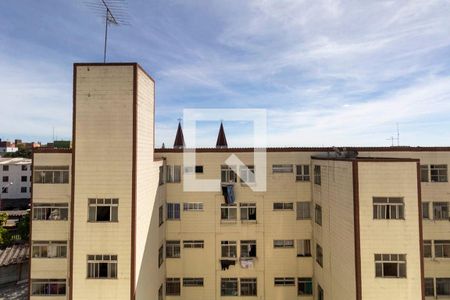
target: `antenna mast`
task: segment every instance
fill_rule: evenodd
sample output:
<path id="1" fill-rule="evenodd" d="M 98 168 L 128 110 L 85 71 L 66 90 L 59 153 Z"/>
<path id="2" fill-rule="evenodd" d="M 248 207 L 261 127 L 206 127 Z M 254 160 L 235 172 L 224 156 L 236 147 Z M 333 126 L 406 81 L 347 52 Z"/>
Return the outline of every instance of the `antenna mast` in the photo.
<path id="1" fill-rule="evenodd" d="M 92 2 L 87 2 L 86 5 L 90 7 L 94 11 L 104 19 L 105 23 L 104 43 L 103 56 L 103 63 L 106 63 L 107 53 L 108 29 L 109 25 L 129 25 L 128 21 L 128 17 L 126 9 L 126 0 L 92 0 Z"/>

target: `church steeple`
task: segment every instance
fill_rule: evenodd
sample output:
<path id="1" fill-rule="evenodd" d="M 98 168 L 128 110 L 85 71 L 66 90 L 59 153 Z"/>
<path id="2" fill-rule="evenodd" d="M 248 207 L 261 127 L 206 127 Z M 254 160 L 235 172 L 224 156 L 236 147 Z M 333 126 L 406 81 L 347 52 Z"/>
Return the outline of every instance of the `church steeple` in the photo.
<path id="1" fill-rule="evenodd" d="M 222 121 L 221 123 L 218 135 L 216 144 L 216 148 L 227 148 L 227 142 L 223 126 L 223 125 Z"/>
<path id="2" fill-rule="evenodd" d="M 178 127 L 174 143 L 173 148 L 179 149 L 184 148 L 185 144 L 183 133 L 181 125 L 181 121 L 179 121 Z"/>

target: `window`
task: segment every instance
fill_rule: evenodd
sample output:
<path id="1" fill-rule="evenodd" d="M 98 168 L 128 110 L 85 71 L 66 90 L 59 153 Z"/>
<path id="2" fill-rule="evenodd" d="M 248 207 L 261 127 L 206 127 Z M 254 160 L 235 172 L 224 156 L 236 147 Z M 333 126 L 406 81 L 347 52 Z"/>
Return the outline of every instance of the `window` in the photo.
<path id="1" fill-rule="evenodd" d="M 186 248 L 204 248 L 204 241 L 202 240 L 186 240 L 184 241 L 183 242 L 183 247 Z"/>
<path id="2" fill-rule="evenodd" d="M 181 287 L 180 278 L 167 278 L 166 281 L 166 295 L 169 296 L 180 296 L 181 292 Z"/>
<path id="3" fill-rule="evenodd" d="M 65 184 L 69 182 L 69 166 L 34 166 L 34 183 L 41 184 Z"/>
<path id="4" fill-rule="evenodd" d="M 2 193 L 6 193 L 4 194 L 8 193 L 8 187 L 2 187 Z"/>
<path id="5" fill-rule="evenodd" d="M 319 285 L 318 286 L 318 300 L 324 300 L 324 292 L 323 288 Z"/>
<path id="6" fill-rule="evenodd" d="M 255 278 L 241 278 L 240 281 L 240 295 L 243 296 L 257 296 L 257 279 Z"/>
<path id="7" fill-rule="evenodd" d="M 224 183 L 231 183 L 236 182 L 236 171 L 235 173 L 236 167 L 231 167 L 226 165 L 222 165 L 221 168 L 221 182 Z"/>
<path id="8" fill-rule="evenodd" d="M 310 219 L 311 217 L 311 207 L 310 209 L 311 202 L 297 202 L 297 220 L 301 220 Z"/>
<path id="9" fill-rule="evenodd" d="M 164 214 L 163 207 L 165 206 L 161 205 L 159 208 L 159 225 L 161 226 L 164 222 Z"/>
<path id="10" fill-rule="evenodd" d="M 310 181 L 310 178 L 309 165 L 296 165 L 296 181 Z"/>
<path id="11" fill-rule="evenodd" d="M 318 185 L 321 185 L 321 166 L 317 165 L 315 165 L 314 168 L 314 183 Z"/>
<path id="12" fill-rule="evenodd" d="M 87 255 L 88 267 L 88 273 L 87 277 L 93 279 L 108 279 L 117 278 L 117 255 Z"/>
<path id="13" fill-rule="evenodd" d="M 432 241 L 430 240 L 424 240 L 423 243 L 423 256 L 427 258 L 431 258 L 432 256 Z"/>
<path id="14" fill-rule="evenodd" d="M 295 278 L 293 277 L 275 277 L 274 280 L 274 285 L 277 286 L 294 286 L 295 284 Z"/>
<path id="15" fill-rule="evenodd" d="M 450 258 L 450 240 L 435 240 L 434 243 L 435 257 L 440 258 Z"/>
<path id="16" fill-rule="evenodd" d="M 323 251 L 322 247 L 318 244 L 316 244 L 316 261 L 322 268 L 323 266 Z"/>
<path id="17" fill-rule="evenodd" d="M 27 180 L 27 176 L 21 176 L 21 182 L 26 182 Z"/>
<path id="18" fill-rule="evenodd" d="M 373 197 L 373 219 L 404 219 L 404 205 L 403 198 L 395 197 Z"/>
<path id="19" fill-rule="evenodd" d="M 450 278 L 436 278 L 436 296 L 450 296 Z"/>
<path id="20" fill-rule="evenodd" d="M 433 202 L 433 206 L 434 220 L 448 220 L 449 218 L 449 211 L 448 202 Z"/>
<path id="21" fill-rule="evenodd" d="M 21 187 L 21 193 L 26 193 L 27 191 L 27 187 Z"/>
<path id="22" fill-rule="evenodd" d="M 167 219 L 170 220 L 179 220 L 180 218 L 180 203 L 167 203 Z"/>
<path id="23" fill-rule="evenodd" d="M 22 171 L 27 171 L 28 169 L 27 165 L 22 165 L 21 167 Z"/>
<path id="24" fill-rule="evenodd" d="M 387 277 L 402 278 L 406 278 L 406 254 L 375 254 L 375 265 L 376 277 Z"/>
<path id="25" fill-rule="evenodd" d="M 202 278 L 183 278 L 183 286 L 186 287 L 203 287 L 204 285 L 204 279 Z"/>
<path id="26" fill-rule="evenodd" d="M 255 183 L 255 170 L 254 166 L 240 166 L 240 181 L 248 184 Z"/>
<path id="27" fill-rule="evenodd" d="M 425 287 L 425 296 L 434 296 L 434 282 L 433 278 L 426 278 L 424 279 Z"/>
<path id="28" fill-rule="evenodd" d="M 33 220 L 68 220 L 68 203 L 33 203 Z"/>
<path id="29" fill-rule="evenodd" d="M 322 225 L 322 209 L 320 205 L 316 204 L 315 207 L 315 223 L 319 225 Z"/>
<path id="30" fill-rule="evenodd" d="M 236 241 L 221 241 L 221 257 L 224 258 L 236 258 L 237 256 L 237 245 Z"/>
<path id="31" fill-rule="evenodd" d="M 430 219 L 429 206 L 429 202 L 423 202 L 422 205 L 422 218 L 425 219 Z"/>
<path id="32" fill-rule="evenodd" d="M 9 165 L 3 165 L 3 171 L 9 171 Z"/>
<path id="33" fill-rule="evenodd" d="M 236 221 L 237 219 L 237 206 L 234 204 L 231 205 L 223 204 L 221 206 L 221 220 L 224 221 Z"/>
<path id="34" fill-rule="evenodd" d="M 294 248 L 294 240 L 274 240 L 273 244 L 274 248 Z"/>
<path id="35" fill-rule="evenodd" d="M 183 203 L 183 210 L 186 211 L 203 211 L 203 203 L 199 202 L 190 202 L 188 203 Z"/>
<path id="36" fill-rule="evenodd" d="M 242 221 L 256 221 L 257 214 L 256 213 L 256 203 L 240 203 L 240 216 Z"/>
<path id="37" fill-rule="evenodd" d="M 2 182 L 9 182 L 9 176 L 3 176 L 2 178 Z"/>
<path id="38" fill-rule="evenodd" d="M 292 173 L 293 171 L 293 165 L 289 164 L 274 164 L 272 167 L 272 172 L 275 173 Z"/>
<path id="39" fill-rule="evenodd" d="M 32 257 L 35 258 L 66 258 L 67 254 L 67 242 L 65 241 L 35 241 L 33 242 L 32 253 Z"/>
<path id="40" fill-rule="evenodd" d="M 241 240 L 240 245 L 241 245 L 240 252 L 241 250 L 240 256 L 243 257 L 256 257 L 257 252 L 256 241 L 257 240 Z"/>
<path id="41" fill-rule="evenodd" d="M 429 182 L 429 169 L 428 165 L 420 165 L 420 172 L 421 182 Z"/>
<path id="42" fill-rule="evenodd" d="M 111 198 L 102 199 L 104 198 L 88 198 L 89 217 L 88 222 L 118 222 L 118 205 L 119 199 L 115 198 L 111 199 Z"/>
<path id="43" fill-rule="evenodd" d="M 312 278 L 298 278 L 298 295 L 300 296 L 311 295 L 313 294 L 312 287 Z"/>
<path id="44" fill-rule="evenodd" d="M 32 279 L 31 282 L 31 294 L 34 296 L 39 296 L 60 295 L 66 295 L 66 280 L 64 279 Z"/>
<path id="45" fill-rule="evenodd" d="M 181 166 L 177 165 L 166 165 L 166 182 L 169 183 L 177 183 L 181 182 Z"/>
<path id="46" fill-rule="evenodd" d="M 236 278 L 222 278 L 221 281 L 221 296 L 238 296 L 238 279 Z"/>
<path id="47" fill-rule="evenodd" d="M 446 182 L 448 181 L 447 176 L 447 165 L 430 165 L 430 174 L 431 182 Z"/>
<path id="48" fill-rule="evenodd" d="M 163 285 L 161 284 L 158 291 L 158 300 L 163 300 Z"/>
<path id="49" fill-rule="evenodd" d="M 300 257 L 310 257 L 311 255 L 311 240 L 307 239 L 303 240 L 297 240 L 297 256 Z"/>
<path id="50" fill-rule="evenodd" d="M 195 168 L 195 173 L 203 173 L 203 166 L 201 165 L 196 165 Z"/>
<path id="51" fill-rule="evenodd" d="M 273 203 L 273 210 L 293 210 L 293 203 L 291 202 L 277 202 Z"/>
<path id="52" fill-rule="evenodd" d="M 163 185 L 164 183 L 164 168 L 165 167 L 161 166 L 159 168 L 159 185 Z"/>
<path id="53" fill-rule="evenodd" d="M 166 241 L 166 258 L 180 258 L 180 241 L 176 240 L 170 240 Z"/>
<path id="54" fill-rule="evenodd" d="M 158 265 L 159 267 L 163 264 L 164 260 L 164 245 L 161 245 L 161 246 L 158 251 Z"/>

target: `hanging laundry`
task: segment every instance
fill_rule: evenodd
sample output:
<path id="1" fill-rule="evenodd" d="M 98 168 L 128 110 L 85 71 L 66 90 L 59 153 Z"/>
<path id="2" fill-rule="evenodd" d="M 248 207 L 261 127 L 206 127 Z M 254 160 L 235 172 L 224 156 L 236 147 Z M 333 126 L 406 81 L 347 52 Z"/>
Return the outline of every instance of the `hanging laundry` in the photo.
<path id="1" fill-rule="evenodd" d="M 221 269 L 224 270 L 228 270 L 231 265 L 235 265 L 235 260 L 221 259 L 220 261 L 221 265 Z"/>

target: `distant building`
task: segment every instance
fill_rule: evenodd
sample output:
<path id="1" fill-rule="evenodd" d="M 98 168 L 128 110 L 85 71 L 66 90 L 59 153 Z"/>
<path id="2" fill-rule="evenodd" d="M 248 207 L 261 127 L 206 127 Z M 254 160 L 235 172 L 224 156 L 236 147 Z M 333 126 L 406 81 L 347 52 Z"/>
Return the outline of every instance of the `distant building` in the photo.
<path id="1" fill-rule="evenodd" d="M 28 204 L 31 196 L 31 159 L 19 158 L 0 158 L 0 209 L 6 210 L 9 209 L 28 208 Z"/>
<path id="2" fill-rule="evenodd" d="M 6 153 L 10 153 L 18 151 L 18 147 L 14 143 L 7 141 L 1 141 L 0 139 L 0 155 Z"/>

